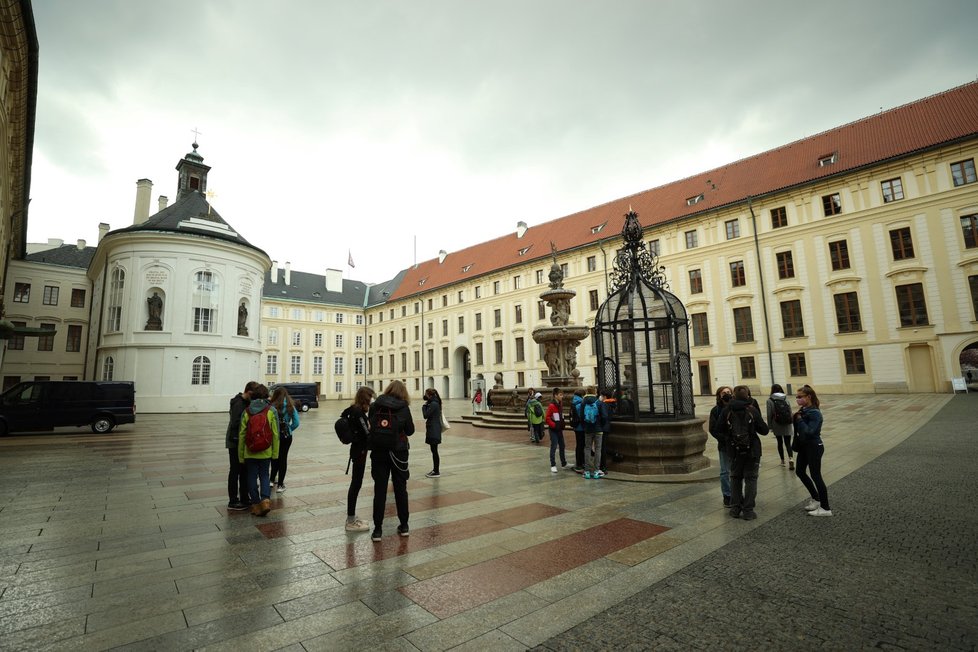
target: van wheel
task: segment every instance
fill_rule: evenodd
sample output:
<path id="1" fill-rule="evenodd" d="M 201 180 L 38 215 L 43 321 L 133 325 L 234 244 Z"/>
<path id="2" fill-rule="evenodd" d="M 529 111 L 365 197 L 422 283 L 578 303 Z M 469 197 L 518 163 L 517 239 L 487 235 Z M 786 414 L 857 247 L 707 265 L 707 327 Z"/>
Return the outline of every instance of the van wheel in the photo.
<path id="1" fill-rule="evenodd" d="M 305 403 L 304 402 L 301 406 L 301 411 L 304 412 L 308 412 L 309 408 L 309 405 Z"/>
<path id="2" fill-rule="evenodd" d="M 91 423 L 91 428 L 94 433 L 101 434 L 110 432 L 113 428 L 115 424 L 112 418 L 108 416 L 99 416 Z"/>

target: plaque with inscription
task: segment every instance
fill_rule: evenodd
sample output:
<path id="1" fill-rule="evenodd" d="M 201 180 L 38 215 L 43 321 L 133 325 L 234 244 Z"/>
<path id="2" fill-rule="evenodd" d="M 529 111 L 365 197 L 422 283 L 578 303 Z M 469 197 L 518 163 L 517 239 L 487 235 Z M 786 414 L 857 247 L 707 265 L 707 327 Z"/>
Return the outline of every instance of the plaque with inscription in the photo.
<path id="1" fill-rule="evenodd" d="M 161 286 L 166 283 L 168 276 L 167 271 L 163 269 L 151 269 L 147 271 L 146 276 L 147 283 L 153 286 Z"/>

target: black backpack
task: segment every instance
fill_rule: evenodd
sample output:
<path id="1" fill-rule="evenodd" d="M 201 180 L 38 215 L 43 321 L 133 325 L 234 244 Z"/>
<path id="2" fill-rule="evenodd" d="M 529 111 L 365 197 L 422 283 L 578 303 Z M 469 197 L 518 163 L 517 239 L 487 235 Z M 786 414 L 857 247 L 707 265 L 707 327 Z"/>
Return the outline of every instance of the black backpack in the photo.
<path id="1" fill-rule="evenodd" d="M 577 405 L 572 402 L 571 406 L 570 415 L 570 423 L 571 427 L 575 429 L 582 424 L 580 412 Z"/>
<path id="2" fill-rule="evenodd" d="M 346 416 L 342 416 L 334 423 L 334 430 L 340 442 L 345 445 L 350 445 L 354 439 L 354 432 L 349 420 Z"/>
<path id="3" fill-rule="evenodd" d="M 750 452 L 751 436 L 754 432 L 754 419 L 749 409 L 737 411 L 729 410 L 727 417 L 728 442 L 738 455 L 742 454 L 746 454 Z"/>
<path id="4" fill-rule="evenodd" d="M 399 435 L 396 414 L 390 407 L 375 404 L 371 408 L 369 419 L 370 431 L 368 441 L 370 450 L 395 450 Z"/>
<path id="5" fill-rule="evenodd" d="M 791 409 L 786 400 L 782 398 L 772 398 L 773 408 L 773 421 L 778 424 L 792 424 L 792 418 Z"/>

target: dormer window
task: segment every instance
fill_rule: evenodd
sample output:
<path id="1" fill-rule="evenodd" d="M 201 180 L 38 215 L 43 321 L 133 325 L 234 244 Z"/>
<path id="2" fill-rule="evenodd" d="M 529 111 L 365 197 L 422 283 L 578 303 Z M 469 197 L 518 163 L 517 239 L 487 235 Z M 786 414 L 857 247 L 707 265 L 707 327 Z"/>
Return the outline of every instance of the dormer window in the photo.
<path id="1" fill-rule="evenodd" d="M 837 151 L 832 153 L 819 157 L 818 163 L 819 167 L 823 167 L 835 164 L 838 158 Z"/>
<path id="2" fill-rule="evenodd" d="M 426 276 L 425 278 L 420 279 L 418 283 L 419 286 L 423 286 L 427 280 Z"/>
<path id="3" fill-rule="evenodd" d="M 471 264 L 464 266 L 462 269 L 462 273 L 466 273 L 471 269 L 472 265 L 473 264 Z"/>
<path id="4" fill-rule="evenodd" d="M 591 233 L 594 234 L 600 233 L 607 224 L 607 222 L 606 222 L 596 226 L 591 227 Z"/>
<path id="5" fill-rule="evenodd" d="M 704 194 L 701 193 L 693 197 L 687 198 L 686 202 L 688 206 L 692 206 L 700 202 L 704 199 Z"/>
<path id="6" fill-rule="evenodd" d="M 523 256 L 529 251 L 531 247 L 529 246 L 519 250 L 518 253 L 519 256 Z"/>

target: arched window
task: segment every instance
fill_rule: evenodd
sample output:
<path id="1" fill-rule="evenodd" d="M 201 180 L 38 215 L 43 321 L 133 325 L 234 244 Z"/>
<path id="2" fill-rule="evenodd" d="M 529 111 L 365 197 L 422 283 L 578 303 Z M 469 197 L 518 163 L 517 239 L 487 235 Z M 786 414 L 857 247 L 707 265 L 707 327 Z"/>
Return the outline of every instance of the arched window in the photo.
<path id="1" fill-rule="evenodd" d="M 211 271 L 198 271 L 195 275 L 195 279 L 193 291 L 193 332 L 214 333 L 217 329 L 217 309 L 219 297 L 219 290 L 217 276 Z"/>
<path id="2" fill-rule="evenodd" d="M 108 356 L 104 359 L 103 366 L 102 380 L 107 381 L 112 381 L 114 373 L 114 360 L 112 356 Z"/>
<path id="3" fill-rule="evenodd" d="M 125 271 L 121 268 L 116 267 L 111 276 L 108 305 L 108 316 L 106 330 L 110 332 L 116 332 L 121 330 L 121 318 L 123 298 L 123 293 L 125 282 Z"/>
<path id="4" fill-rule="evenodd" d="M 205 356 L 198 356 L 193 360 L 192 369 L 192 374 L 191 385 L 209 385 L 210 377 L 210 360 Z"/>

